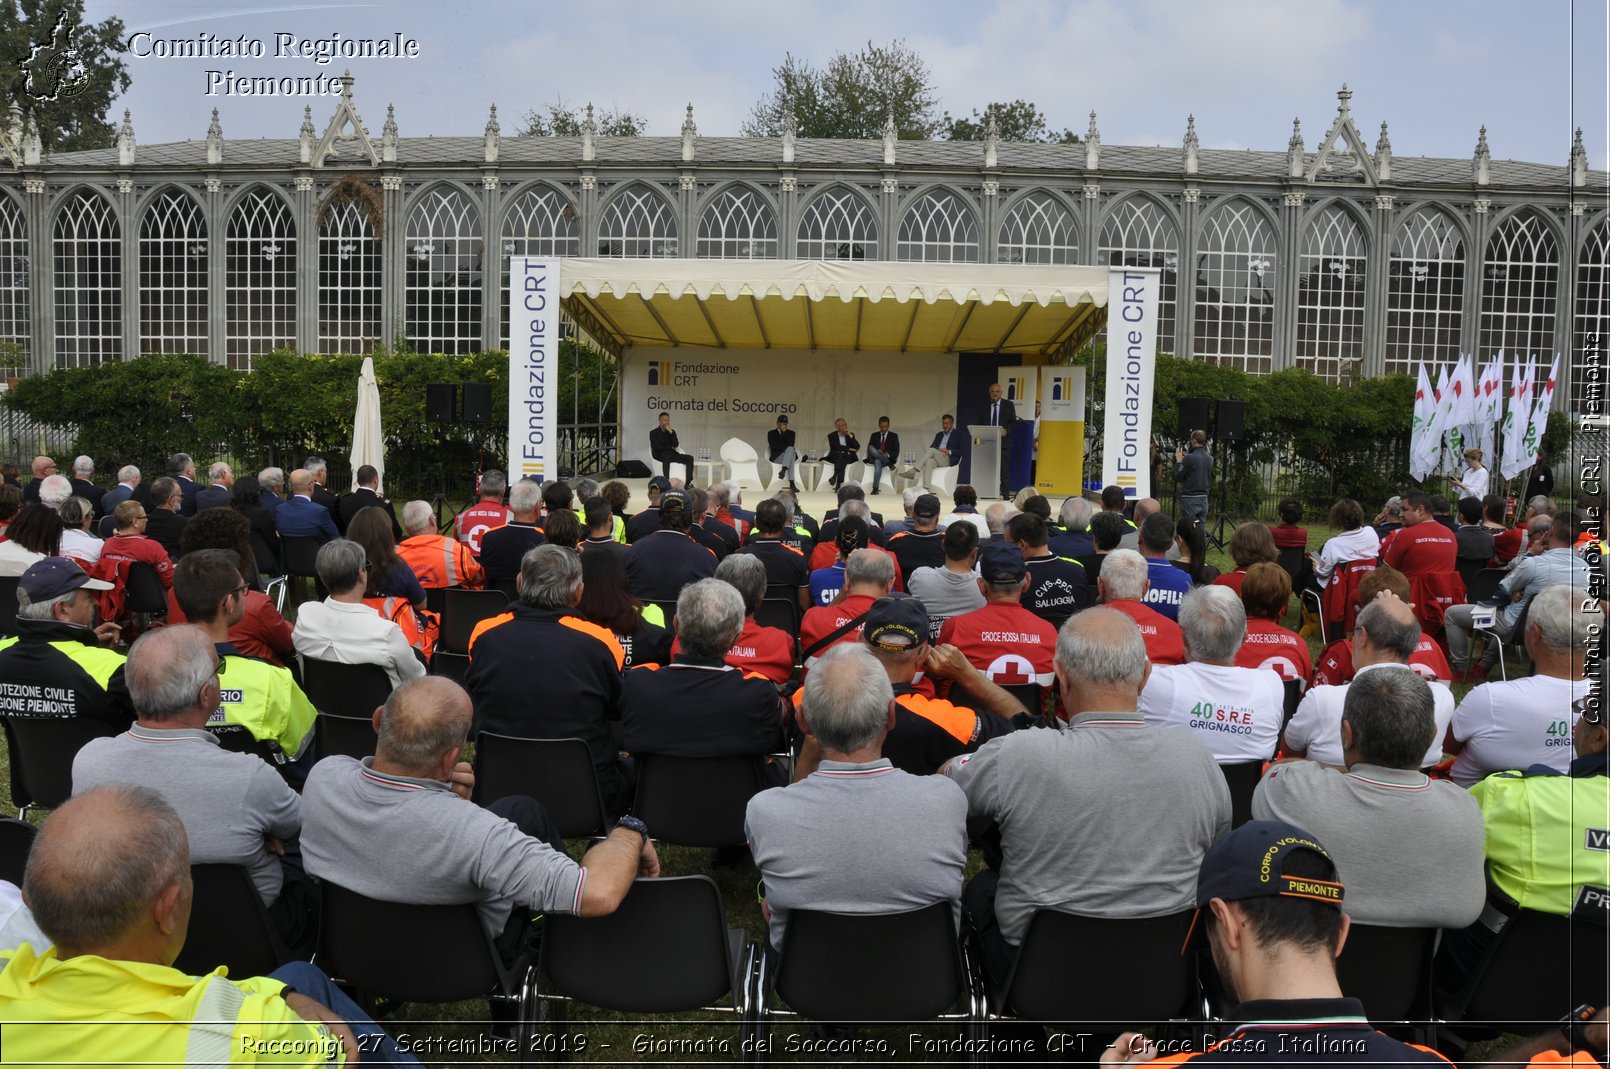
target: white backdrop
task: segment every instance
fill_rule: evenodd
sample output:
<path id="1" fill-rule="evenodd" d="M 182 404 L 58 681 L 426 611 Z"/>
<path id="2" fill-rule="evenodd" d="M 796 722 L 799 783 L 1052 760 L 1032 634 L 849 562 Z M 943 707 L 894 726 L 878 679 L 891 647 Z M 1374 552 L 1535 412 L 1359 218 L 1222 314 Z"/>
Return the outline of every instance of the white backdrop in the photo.
<path id="1" fill-rule="evenodd" d="M 902 354 L 885 352 L 679 349 L 655 347 L 626 350 L 621 364 L 622 457 L 651 461 L 647 433 L 656 425 L 659 411 L 669 411 L 683 451 L 698 459 L 700 448 L 707 446 L 714 460 L 727 437 L 739 437 L 750 443 L 766 464 L 766 433 L 774 428 L 778 412 L 787 413 L 800 453 L 823 453 L 835 419 L 843 417 L 864 448 L 880 415 L 888 415 L 905 451 L 918 453 L 939 429 L 940 416 L 953 411 L 957 386 L 957 357 L 953 354 Z M 658 475 L 659 464 L 649 464 Z"/>

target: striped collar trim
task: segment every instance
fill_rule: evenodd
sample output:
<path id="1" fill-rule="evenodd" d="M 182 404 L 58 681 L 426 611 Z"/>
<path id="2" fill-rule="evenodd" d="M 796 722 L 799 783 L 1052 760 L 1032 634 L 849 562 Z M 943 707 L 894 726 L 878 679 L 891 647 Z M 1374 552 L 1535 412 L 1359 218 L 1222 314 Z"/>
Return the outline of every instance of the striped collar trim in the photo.
<path id="1" fill-rule="evenodd" d="M 813 774 L 838 777 L 861 777 L 879 775 L 896 771 L 889 758 L 882 758 L 877 761 L 865 763 L 853 763 L 823 760 Z"/>
<path id="2" fill-rule="evenodd" d="M 1430 777 L 1416 770 L 1397 769 L 1360 763 L 1347 773 L 1349 777 L 1374 786 L 1395 790 L 1419 791 L 1428 789 L 1432 782 Z"/>
<path id="3" fill-rule="evenodd" d="M 128 736 L 135 741 L 145 743 L 162 744 L 192 742 L 204 742 L 215 746 L 219 745 L 217 737 L 211 732 L 204 729 L 164 729 L 144 727 L 136 723 L 127 730 Z"/>
<path id="4" fill-rule="evenodd" d="M 397 776 L 376 771 L 371 767 L 372 757 L 363 758 L 360 774 L 363 779 L 380 787 L 395 791 L 410 792 L 451 789 L 445 784 L 440 782 L 409 777 Z"/>
<path id="5" fill-rule="evenodd" d="M 1334 1016 L 1265 1021 L 1244 1022 L 1238 1025 L 1235 1031 L 1236 1034 L 1252 1029 L 1290 1030 L 1295 1029 L 1318 1029 L 1339 1026 L 1349 1026 L 1370 1027 L 1368 1019 L 1364 1016 L 1338 1015 Z"/>
<path id="6" fill-rule="evenodd" d="M 1132 713 L 1119 711 L 1113 712 L 1098 711 L 1075 714 L 1068 722 L 1068 728 L 1095 727 L 1145 727 L 1144 718 L 1137 712 Z"/>

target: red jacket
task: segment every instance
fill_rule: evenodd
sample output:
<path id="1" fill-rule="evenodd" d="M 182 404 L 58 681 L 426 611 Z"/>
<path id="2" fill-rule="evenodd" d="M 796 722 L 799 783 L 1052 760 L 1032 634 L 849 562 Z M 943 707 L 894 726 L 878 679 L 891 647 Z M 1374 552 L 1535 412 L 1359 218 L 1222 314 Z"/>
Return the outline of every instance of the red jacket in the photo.
<path id="1" fill-rule="evenodd" d="M 1349 682 L 1355 677 L 1352 640 L 1345 638 L 1328 645 L 1321 653 L 1313 672 L 1312 685 L 1338 685 Z M 1445 683 L 1451 680 L 1452 672 L 1446 658 L 1437 642 L 1423 633 L 1409 660 L 1409 665 L 1423 678 L 1440 680 Z"/>
<path id="2" fill-rule="evenodd" d="M 156 541 L 144 535 L 136 534 L 115 534 L 103 544 L 102 560 L 123 560 L 143 562 L 153 567 L 165 589 L 172 589 L 174 565 L 166 550 Z"/>
<path id="3" fill-rule="evenodd" d="M 1382 549 L 1381 561 L 1403 573 L 1406 577 L 1456 571 L 1457 543 L 1452 532 L 1439 522 L 1428 520 L 1409 527 L 1404 527 L 1393 534 Z"/>
<path id="4" fill-rule="evenodd" d="M 794 662 L 794 641 L 788 633 L 778 628 L 761 626 L 751 617 L 746 617 L 743 630 L 724 658 L 725 664 L 742 671 L 761 675 L 777 684 L 786 683 L 793 676 Z M 679 639 L 672 644 L 671 654 L 674 659 L 683 653 Z"/>
<path id="5" fill-rule="evenodd" d="M 1132 600 L 1120 600 L 1104 603 L 1106 607 L 1115 609 L 1129 616 L 1138 626 L 1145 642 L 1148 658 L 1153 665 L 1176 665 L 1185 663 L 1182 632 L 1178 624 L 1142 603 Z"/>
<path id="6" fill-rule="evenodd" d="M 242 620 L 229 629 L 229 640 L 243 655 L 283 667 L 293 654 L 292 627 L 275 608 L 272 599 L 260 591 L 248 590 L 245 596 L 245 611 Z M 188 621 L 171 589 L 168 593 L 168 623 L 181 624 Z"/>

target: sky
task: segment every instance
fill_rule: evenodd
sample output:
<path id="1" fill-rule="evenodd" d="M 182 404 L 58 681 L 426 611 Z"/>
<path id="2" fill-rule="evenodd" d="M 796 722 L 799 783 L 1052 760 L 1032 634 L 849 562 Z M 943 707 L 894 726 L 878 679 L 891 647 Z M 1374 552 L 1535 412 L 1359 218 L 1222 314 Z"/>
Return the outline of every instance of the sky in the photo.
<path id="1" fill-rule="evenodd" d="M 702 136 L 735 136 L 754 103 L 773 88 L 772 70 L 789 53 L 820 66 L 836 53 L 900 38 L 926 58 L 944 110 L 964 115 L 993 101 L 1023 98 L 1038 104 L 1052 127 L 1084 132 L 1094 109 L 1104 144 L 1179 146 L 1191 113 L 1203 147 L 1284 151 L 1295 117 L 1312 152 L 1335 116 L 1338 88 L 1348 83 L 1354 120 L 1370 145 L 1386 120 L 1394 155 L 1469 158 L 1484 124 L 1493 158 L 1565 165 L 1574 127 L 1581 126 L 1592 167 L 1606 169 L 1610 143 L 1607 121 L 1607 20 L 1604 0 L 1285 0 L 812 0 L 787 5 L 759 0 L 615 0 L 589 3 L 393 0 L 348 4 L 237 3 L 230 0 L 86 0 L 86 18 L 120 17 L 126 23 L 131 88 L 116 105 L 129 108 L 139 144 L 203 138 L 215 106 L 226 138 L 295 137 L 307 103 L 321 132 L 335 105 L 330 98 L 229 96 L 224 77 L 332 78 L 351 67 L 358 110 L 375 136 L 393 103 L 401 136 L 479 136 L 494 102 L 506 136 L 527 112 L 558 100 L 626 109 L 646 117 L 650 134 L 675 135 L 690 101 Z M 417 41 L 415 57 L 316 60 L 284 52 L 283 41 L 336 36 Z M 192 58 L 151 54 L 176 40 L 193 49 L 205 34 L 261 46 L 263 58 Z"/>

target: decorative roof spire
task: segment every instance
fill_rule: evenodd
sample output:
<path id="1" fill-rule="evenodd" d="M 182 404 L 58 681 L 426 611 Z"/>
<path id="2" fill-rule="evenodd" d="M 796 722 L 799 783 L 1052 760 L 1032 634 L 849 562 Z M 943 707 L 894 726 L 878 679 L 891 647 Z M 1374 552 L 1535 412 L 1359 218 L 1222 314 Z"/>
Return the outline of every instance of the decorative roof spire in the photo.
<path id="1" fill-rule="evenodd" d="M 590 101 L 586 106 L 581 128 L 582 138 L 582 149 L 581 153 L 583 162 L 590 162 L 596 160 L 596 147 L 597 125 L 594 115 L 594 107 Z"/>
<path id="2" fill-rule="evenodd" d="M 299 147 L 300 161 L 304 164 L 310 163 L 314 146 L 314 139 L 316 135 L 310 105 L 304 105 L 304 117 L 299 132 Z"/>
<path id="3" fill-rule="evenodd" d="M 984 130 L 985 135 L 984 164 L 985 168 L 994 168 L 998 166 L 998 151 L 1000 140 L 1000 131 L 995 108 L 991 106 L 987 112 Z"/>
<path id="4" fill-rule="evenodd" d="M 130 110 L 126 108 L 116 139 L 116 144 L 118 155 L 118 162 L 120 166 L 130 166 L 134 164 L 136 143 L 132 126 Z"/>
<path id="5" fill-rule="evenodd" d="M 1473 175 L 1475 183 L 1482 186 L 1488 185 L 1490 181 L 1490 172 L 1491 156 L 1487 141 L 1485 125 L 1480 128 L 1478 140 L 1473 157 Z"/>
<path id="6" fill-rule="evenodd" d="M 1288 173 L 1291 178 L 1302 178 L 1304 174 L 1304 158 L 1305 152 L 1303 139 L 1300 127 L 1300 118 L 1294 118 L 1292 134 L 1288 142 Z"/>
<path id="7" fill-rule="evenodd" d="M 386 119 L 383 125 L 381 141 L 381 156 L 383 162 L 397 162 L 398 132 L 394 111 L 394 105 L 388 103 Z"/>
<path id="8" fill-rule="evenodd" d="M 691 102 L 687 105 L 684 121 L 681 127 L 682 145 L 682 162 L 692 162 L 695 157 L 695 150 L 697 131 L 693 116 L 693 106 Z"/>
<path id="9" fill-rule="evenodd" d="M 206 139 L 206 157 L 208 165 L 216 165 L 222 163 L 223 139 L 218 109 L 213 107 Z"/>
<path id="10" fill-rule="evenodd" d="M 797 136 L 797 120 L 793 106 L 793 101 L 789 100 L 785 109 L 781 134 L 782 152 L 782 162 L 787 163 L 793 163 L 795 155 L 795 144 Z"/>
<path id="11" fill-rule="evenodd" d="M 1352 94 L 1345 81 L 1337 94 L 1339 102 L 1338 112 L 1340 116 L 1347 117 L 1350 111 L 1350 101 Z"/>
<path id="12" fill-rule="evenodd" d="M 1585 187 L 1587 183 L 1588 165 L 1588 158 L 1582 140 L 1582 129 L 1578 127 L 1575 133 L 1569 157 L 1569 166 L 1571 177 L 1571 183 L 1573 187 Z"/>
<path id="13" fill-rule="evenodd" d="M 1097 125 L 1096 111 L 1092 110 L 1089 114 L 1089 123 L 1085 140 L 1086 160 L 1086 169 L 1092 171 L 1099 169 L 1099 162 L 1101 141 Z"/>
<path id="14" fill-rule="evenodd" d="M 489 118 L 484 131 L 484 163 L 494 163 L 498 161 L 499 151 L 499 141 L 501 129 L 497 117 L 496 104 L 492 103 L 490 107 Z"/>
<path id="15" fill-rule="evenodd" d="M 1197 174 L 1199 170 L 1199 156 L 1200 144 L 1194 122 L 1194 114 L 1189 114 L 1187 122 L 1187 127 L 1183 143 L 1184 170 L 1185 174 Z"/>
<path id="16" fill-rule="evenodd" d="M 892 108 L 888 111 L 882 137 L 883 147 L 883 161 L 886 166 L 893 166 L 896 161 L 896 143 L 898 137 Z"/>
<path id="17" fill-rule="evenodd" d="M 1388 133 L 1388 122 L 1382 121 L 1379 136 L 1375 146 L 1375 163 L 1378 180 L 1383 181 L 1390 181 L 1392 151 Z"/>

